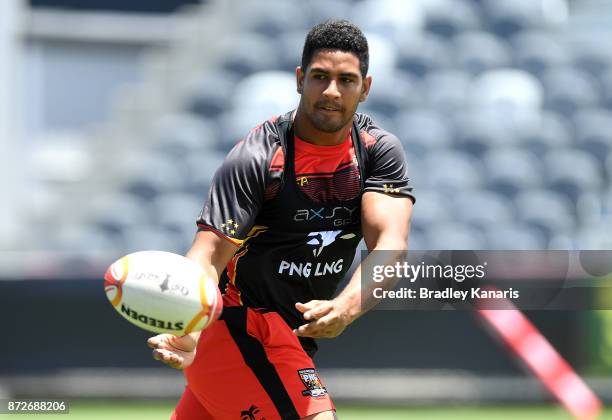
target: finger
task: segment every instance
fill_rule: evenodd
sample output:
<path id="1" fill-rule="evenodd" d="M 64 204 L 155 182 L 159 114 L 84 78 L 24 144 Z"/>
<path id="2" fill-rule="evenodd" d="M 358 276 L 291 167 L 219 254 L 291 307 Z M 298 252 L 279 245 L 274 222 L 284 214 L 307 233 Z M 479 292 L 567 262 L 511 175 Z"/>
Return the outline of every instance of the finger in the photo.
<path id="1" fill-rule="evenodd" d="M 321 318 L 317 321 L 321 327 L 321 337 L 335 337 L 339 335 L 346 327 L 346 325 L 341 318 L 338 317 L 336 313 L 331 312 Z"/>
<path id="2" fill-rule="evenodd" d="M 305 303 L 297 302 L 295 305 L 296 309 L 303 313 L 308 310 L 311 309 L 323 301 L 316 300 L 312 300 L 310 301 Z"/>
<path id="3" fill-rule="evenodd" d="M 314 321 L 300 326 L 295 330 L 296 335 L 304 337 L 313 337 L 313 338 L 317 337 L 323 327 L 318 321 Z"/>
<path id="4" fill-rule="evenodd" d="M 161 343 L 157 336 L 153 337 L 150 337 L 147 341 L 148 348 L 149 347 L 154 349 L 158 347 Z"/>
<path id="5" fill-rule="evenodd" d="M 324 316 L 320 317 L 317 321 L 318 324 L 324 326 L 335 324 L 340 322 L 340 318 L 337 315 L 337 314 L 331 311 L 328 311 Z"/>
<path id="6" fill-rule="evenodd" d="M 182 357 L 176 354 L 166 350 L 160 349 L 154 349 L 153 352 L 153 358 L 162 362 L 169 365 L 169 366 L 177 368 L 181 365 L 183 361 Z"/>
<path id="7" fill-rule="evenodd" d="M 312 337 L 312 333 L 310 329 L 306 327 L 308 326 L 307 325 L 303 325 L 293 330 L 293 332 L 296 336 L 301 337 Z"/>
<path id="8" fill-rule="evenodd" d="M 303 316 L 305 320 L 309 320 L 318 319 L 328 314 L 332 311 L 333 307 L 330 302 L 322 302 L 318 305 L 306 311 Z"/>

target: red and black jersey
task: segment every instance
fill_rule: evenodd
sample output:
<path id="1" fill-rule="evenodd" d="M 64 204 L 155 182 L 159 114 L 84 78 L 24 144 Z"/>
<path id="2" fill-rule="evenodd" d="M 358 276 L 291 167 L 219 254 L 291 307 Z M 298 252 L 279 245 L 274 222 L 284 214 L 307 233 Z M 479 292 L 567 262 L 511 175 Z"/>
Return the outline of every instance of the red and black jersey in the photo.
<path id="1" fill-rule="evenodd" d="M 408 178 L 404 152 L 398 139 L 375 125 L 367 115 L 355 114 L 350 137 L 337 146 L 317 146 L 296 138 L 293 133 L 292 113 L 287 113 L 255 128 L 233 148 L 214 177 L 208 199 L 197 222 L 200 229 L 212 230 L 240 247 L 221 276 L 227 300 L 239 305 L 277 311 L 293 329 L 304 323 L 302 315 L 295 308 L 295 303 L 318 299 L 330 299 L 350 266 L 361 237 L 361 197 L 365 190 L 414 198 Z M 317 348 L 313 339 L 301 339 L 304 349 L 312 355 Z"/>

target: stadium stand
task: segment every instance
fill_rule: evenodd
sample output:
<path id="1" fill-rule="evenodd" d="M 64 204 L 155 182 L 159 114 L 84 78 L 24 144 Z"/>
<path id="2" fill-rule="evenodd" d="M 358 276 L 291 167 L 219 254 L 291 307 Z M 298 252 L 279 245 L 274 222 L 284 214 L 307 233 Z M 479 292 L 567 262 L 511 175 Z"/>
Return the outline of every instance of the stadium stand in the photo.
<path id="1" fill-rule="evenodd" d="M 428 2 L 374 1 L 312 1 L 305 5 L 290 1 L 276 1 L 282 19 L 267 13 L 262 0 L 241 3 L 238 15 L 215 1 L 191 10 L 179 27 L 177 41 L 150 57 L 144 84 L 119 95 L 110 123 L 92 141 L 101 167 L 116 168 L 104 180 L 92 169 L 89 182 L 97 184 L 109 202 L 91 205 L 67 222 L 67 226 L 92 226 L 81 235 L 64 234 L 60 242 L 77 249 L 86 236 L 103 248 L 116 237 L 127 247 L 141 245 L 149 248 L 167 233 L 170 243 L 190 241 L 189 228 L 181 220 L 193 220 L 197 202 L 201 203 L 214 172 L 226 152 L 256 124 L 297 104 L 293 71 L 298 64 L 305 30 L 314 23 L 333 16 L 350 18 L 365 29 L 372 43 L 372 70 L 374 81 L 369 101 L 361 107 L 382 125 L 398 134 L 406 150 L 419 198 L 413 219 L 419 246 L 443 246 L 437 235 L 456 229 L 446 246 L 465 248 L 472 246 L 531 249 L 548 246 L 555 234 L 568 235 L 578 245 L 584 224 L 607 219 L 605 201 L 598 194 L 610 188 L 612 135 L 612 58 L 596 41 L 600 35 L 584 26 L 570 28 L 567 2 L 560 0 L 546 2 L 486 0 L 449 2 L 444 0 Z M 138 161 L 117 155 L 116 144 L 129 144 Z M 493 234 L 492 221 L 497 219 L 512 240 Z M 146 223 L 156 223 L 161 230 L 146 233 L 149 242 L 132 236 L 144 234 Z M 215 43 L 205 42 L 219 32 L 219 22 L 233 22 L 223 26 L 224 37 Z M 40 195 L 41 206 L 52 199 L 52 192 Z M 160 211 L 166 205 L 171 217 Z M 446 230 L 435 225 L 444 220 Z"/>

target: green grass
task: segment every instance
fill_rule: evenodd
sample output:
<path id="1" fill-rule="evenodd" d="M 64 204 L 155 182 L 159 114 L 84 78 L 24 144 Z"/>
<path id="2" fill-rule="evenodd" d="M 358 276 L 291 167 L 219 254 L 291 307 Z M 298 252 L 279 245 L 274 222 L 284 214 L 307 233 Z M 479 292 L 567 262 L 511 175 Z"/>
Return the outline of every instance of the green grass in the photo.
<path id="1" fill-rule="evenodd" d="M 343 420 L 401 420 L 419 419 L 436 420 L 444 419 L 461 420 L 550 420 L 564 419 L 571 420 L 570 416 L 560 407 L 551 405 L 540 405 L 530 406 L 524 405 L 500 406 L 414 407 L 386 407 L 338 405 L 338 417 Z M 66 415 L 19 415 L 0 415 L 1 419 L 8 418 L 18 420 L 36 419 L 43 420 L 168 420 L 175 402 L 164 402 L 120 401 L 70 401 L 70 413 Z M 600 418 L 612 420 L 612 410 Z"/>

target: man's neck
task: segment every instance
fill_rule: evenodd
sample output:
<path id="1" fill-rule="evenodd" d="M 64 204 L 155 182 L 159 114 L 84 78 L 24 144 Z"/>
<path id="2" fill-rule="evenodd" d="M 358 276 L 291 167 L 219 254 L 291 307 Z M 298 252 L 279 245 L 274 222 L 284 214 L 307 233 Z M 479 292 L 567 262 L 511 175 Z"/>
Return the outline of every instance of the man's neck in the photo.
<path id="1" fill-rule="evenodd" d="M 305 141 L 316 145 L 327 146 L 332 146 L 340 144 L 344 142 L 349 134 L 352 124 L 352 120 L 339 130 L 335 132 L 324 132 L 314 127 L 307 117 L 297 109 L 294 118 L 294 132 L 296 136 Z"/>

